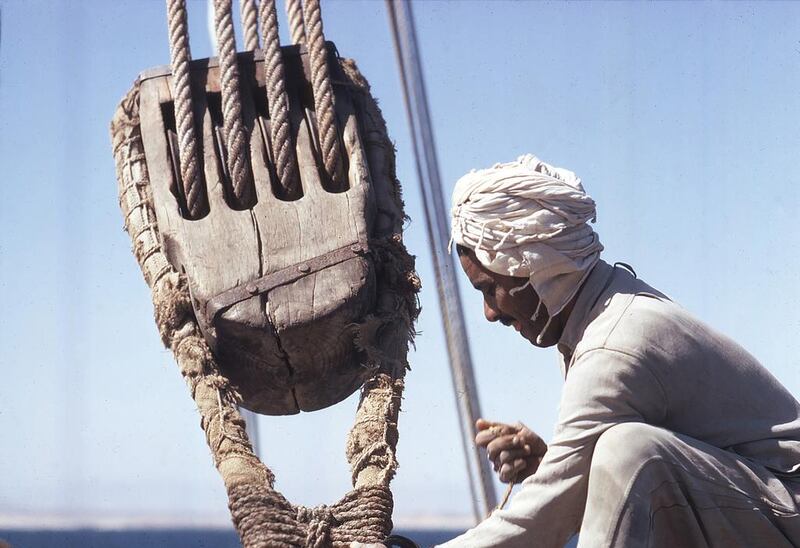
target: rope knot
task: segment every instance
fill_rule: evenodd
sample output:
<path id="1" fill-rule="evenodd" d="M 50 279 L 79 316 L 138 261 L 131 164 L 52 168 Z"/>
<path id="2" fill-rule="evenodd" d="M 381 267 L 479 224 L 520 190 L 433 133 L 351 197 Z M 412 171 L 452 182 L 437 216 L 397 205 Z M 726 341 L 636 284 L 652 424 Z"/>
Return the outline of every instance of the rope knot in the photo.
<path id="1" fill-rule="evenodd" d="M 307 523 L 307 532 L 305 542 L 305 548 L 322 548 L 329 544 L 331 528 L 337 524 L 330 507 L 326 505 L 319 505 L 321 506 L 310 508 L 301 506 L 297 508 L 297 518 L 298 522 Z"/>

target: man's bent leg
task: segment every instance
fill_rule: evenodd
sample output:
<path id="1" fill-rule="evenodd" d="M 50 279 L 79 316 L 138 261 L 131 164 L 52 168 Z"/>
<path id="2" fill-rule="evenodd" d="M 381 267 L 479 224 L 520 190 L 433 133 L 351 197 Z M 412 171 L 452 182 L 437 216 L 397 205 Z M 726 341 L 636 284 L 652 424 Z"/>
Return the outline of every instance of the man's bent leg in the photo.
<path id="1" fill-rule="evenodd" d="M 724 546 L 768 547 L 800 546 L 800 517 L 792 495 L 780 481 L 765 468 L 731 453 L 691 438 L 642 423 L 625 423 L 611 428 L 598 439 L 591 464 L 586 507 L 580 534 L 579 547 L 609 546 L 664 547 Z"/>

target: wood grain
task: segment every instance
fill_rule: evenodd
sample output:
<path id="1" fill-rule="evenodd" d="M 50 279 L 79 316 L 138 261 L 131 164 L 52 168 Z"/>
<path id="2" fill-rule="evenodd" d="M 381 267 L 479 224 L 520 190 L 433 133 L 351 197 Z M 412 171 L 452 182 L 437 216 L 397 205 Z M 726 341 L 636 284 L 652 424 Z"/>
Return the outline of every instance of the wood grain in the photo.
<path id="1" fill-rule="evenodd" d="M 181 212 L 176 147 L 170 145 L 173 123 L 165 106 L 172 102 L 169 74 L 143 78 L 141 92 L 142 132 L 160 233 L 170 261 L 189 278 L 195 311 L 203 311 L 208 300 L 223 291 L 350 244 L 368 241 L 377 214 L 356 109 L 345 86 L 334 85 L 341 142 L 347 161 L 349 185 L 345 192 L 329 192 L 321 175 L 319 153 L 315 137 L 315 120 L 304 52 L 295 46 L 283 49 L 292 124 L 304 195 L 299 199 L 286 202 L 275 195 L 276 182 L 267 139 L 269 135 L 262 60 L 250 53 L 240 55 L 242 115 L 250 140 L 250 155 L 258 202 L 250 209 L 238 212 L 227 205 L 231 184 L 224 167 L 219 116 L 213 108 L 219 93 L 219 71 L 214 60 L 193 61 L 192 76 L 198 121 L 202 128 L 202 155 L 210 209 L 206 217 L 188 221 Z M 244 407 L 266 414 L 286 414 L 323 408 L 344 399 L 362 384 L 367 373 L 353 343 L 353 325 L 363 320 L 375 304 L 375 275 L 371 257 L 356 257 L 234 305 L 221 314 L 215 325 L 198 313 L 199 322 L 223 370 L 241 393 Z M 338 64 L 332 65 L 334 80 L 343 80 Z"/>

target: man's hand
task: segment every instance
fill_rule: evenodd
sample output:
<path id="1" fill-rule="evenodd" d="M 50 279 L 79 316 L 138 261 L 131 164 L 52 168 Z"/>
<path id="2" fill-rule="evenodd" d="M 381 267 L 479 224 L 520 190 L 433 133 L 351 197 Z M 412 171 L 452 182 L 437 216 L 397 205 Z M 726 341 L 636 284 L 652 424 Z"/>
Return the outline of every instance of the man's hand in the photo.
<path id="1" fill-rule="evenodd" d="M 487 448 L 487 455 L 502 482 L 520 481 L 534 473 L 537 469 L 547 449 L 546 445 L 540 437 L 521 423 L 513 425 L 479 419 L 476 423 L 477 433 L 475 439 L 476 445 Z"/>

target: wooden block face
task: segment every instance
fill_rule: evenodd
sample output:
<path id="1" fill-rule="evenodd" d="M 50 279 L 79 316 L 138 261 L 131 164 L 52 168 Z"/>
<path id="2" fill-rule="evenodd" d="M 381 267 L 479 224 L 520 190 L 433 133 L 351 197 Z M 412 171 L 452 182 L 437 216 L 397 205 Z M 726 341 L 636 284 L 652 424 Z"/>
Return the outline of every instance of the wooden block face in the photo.
<path id="1" fill-rule="evenodd" d="M 219 363 L 244 398 L 243 406 L 265 414 L 285 414 L 318 409 L 339 402 L 363 384 L 364 370 L 353 343 L 353 327 L 375 307 L 375 270 L 370 255 L 356 256 L 232 304 L 214 318 L 207 317 L 207 302 L 228 290 L 354 244 L 368 245 L 375 216 L 375 205 L 355 108 L 344 85 L 335 85 L 335 100 L 343 151 L 349 176 L 347 190 L 331 193 L 317 161 L 313 99 L 306 77 L 305 53 L 293 46 L 283 51 L 294 138 L 302 182 L 303 196 L 293 201 L 279 200 L 273 189 L 278 186 L 272 164 L 262 59 L 250 53 L 239 55 L 243 121 L 250 140 L 250 159 L 257 201 L 250 209 L 236 210 L 230 206 L 231 185 L 227 173 L 219 87 L 219 71 L 214 60 L 194 61 L 191 68 L 196 131 L 202 142 L 202 160 L 209 210 L 202 218 L 190 220 L 184 215 L 169 71 L 150 71 L 142 75 L 140 107 L 142 132 L 159 230 L 169 261 L 189 279 L 195 313 Z M 334 80 L 339 74 L 338 64 L 332 67 Z"/>

